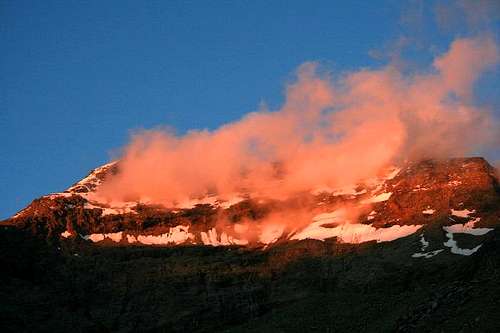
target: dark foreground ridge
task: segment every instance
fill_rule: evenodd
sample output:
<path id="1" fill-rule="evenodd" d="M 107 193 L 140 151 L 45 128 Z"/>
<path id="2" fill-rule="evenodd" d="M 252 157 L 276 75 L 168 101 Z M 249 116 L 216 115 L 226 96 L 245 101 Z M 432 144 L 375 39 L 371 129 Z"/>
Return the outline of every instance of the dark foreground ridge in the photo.
<path id="1" fill-rule="evenodd" d="M 384 231 L 392 227 L 419 226 L 414 231 L 390 241 L 353 242 L 335 236 L 323 240 L 298 237 L 286 229 L 272 242 L 250 241 L 245 247 L 234 244 L 237 234 L 227 234 L 215 224 L 222 214 L 229 223 L 237 223 L 243 219 L 258 221 L 271 212 L 289 207 L 296 202 L 261 202 L 247 197 L 232 205 L 214 201 L 185 208 L 168 208 L 139 203 L 118 208 L 92 201 L 88 196 L 111 172 L 116 172 L 120 165 L 113 164 L 96 169 L 89 176 L 66 191 L 37 199 L 14 217 L 0 224 L 0 325 L 3 332 L 37 331 L 52 332 L 115 332 L 149 331 L 154 332 L 361 332 L 494 332 L 500 330 L 500 215 L 500 190 L 494 169 L 481 157 L 409 164 L 376 181 L 357 184 L 352 191 L 323 191 L 301 195 L 301 205 L 306 204 L 314 214 L 326 213 L 343 203 L 358 204 L 369 202 L 371 208 L 361 214 L 355 223 Z M 181 224 L 192 237 L 179 238 L 167 236 Z"/>

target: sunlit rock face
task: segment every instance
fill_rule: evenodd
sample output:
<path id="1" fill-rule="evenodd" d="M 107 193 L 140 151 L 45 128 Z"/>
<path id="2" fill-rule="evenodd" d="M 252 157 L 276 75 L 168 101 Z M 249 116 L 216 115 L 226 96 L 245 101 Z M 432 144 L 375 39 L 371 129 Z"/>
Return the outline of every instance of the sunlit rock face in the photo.
<path id="1" fill-rule="evenodd" d="M 79 239 L 98 245 L 145 246 L 179 246 L 183 245 L 267 247 L 277 244 L 311 239 L 323 241 L 333 238 L 342 243 L 387 242 L 415 234 L 421 234 L 427 225 L 440 225 L 444 227 L 475 222 L 474 228 L 497 226 L 499 219 L 499 187 L 495 171 L 483 158 L 457 158 L 446 160 L 428 160 L 384 169 L 378 178 L 364 180 L 350 186 L 335 188 L 319 186 L 306 193 L 300 193 L 283 200 L 255 197 L 250 193 L 237 193 L 230 197 L 211 195 L 178 203 L 174 207 L 152 204 L 145 197 L 139 200 L 119 202 L 110 202 L 96 196 L 96 189 L 112 174 L 118 172 L 120 166 L 119 162 L 110 163 L 95 169 L 86 177 L 63 192 L 43 196 L 5 222 L 55 241 L 72 241 Z M 451 240 L 447 243 L 449 248 L 454 249 Z"/>
<path id="2" fill-rule="evenodd" d="M 219 331 L 350 332 L 394 332 L 459 331 L 498 332 L 500 252 L 500 191 L 494 170 L 481 158 L 469 158 L 411 163 L 386 169 L 379 177 L 339 188 L 321 186 L 283 200 L 255 197 L 248 193 L 238 193 L 231 197 L 208 196 L 189 200 L 172 207 L 152 204 L 145 198 L 136 201 L 106 202 L 95 195 L 97 187 L 105 182 L 108 175 L 119 170 L 119 162 L 103 166 L 64 192 L 50 194 L 35 200 L 27 207 L 0 225 L 0 264 L 2 271 L 0 288 L 4 308 L 2 324 L 14 331 L 106 331 L 215 332 Z"/>

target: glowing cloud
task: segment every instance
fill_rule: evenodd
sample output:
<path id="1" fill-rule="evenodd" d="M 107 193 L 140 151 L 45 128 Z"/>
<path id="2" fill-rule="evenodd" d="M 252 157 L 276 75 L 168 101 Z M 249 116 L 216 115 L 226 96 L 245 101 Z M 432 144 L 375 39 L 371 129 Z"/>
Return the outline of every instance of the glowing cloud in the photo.
<path id="1" fill-rule="evenodd" d="M 441 157 L 466 153 L 480 146 L 493 143 L 498 126 L 487 110 L 472 105 L 473 85 L 479 75 L 499 61 L 499 49 L 492 38 L 464 38 L 453 41 L 448 52 L 436 58 L 431 68 L 411 75 L 400 72 L 391 65 L 375 70 L 363 70 L 346 74 L 334 79 L 318 72 L 315 63 L 306 63 L 298 69 L 296 82 L 287 87 L 286 101 L 281 109 L 272 112 L 264 110 L 249 114 L 239 121 L 224 126 L 214 131 L 193 131 L 181 137 L 161 130 L 145 131 L 134 135 L 119 161 L 119 172 L 104 183 L 98 190 L 97 195 L 108 200 L 139 200 L 146 197 L 152 202 L 173 206 L 178 202 L 212 193 L 229 197 L 242 192 L 254 195 L 281 198 L 303 191 L 308 191 L 318 186 L 340 187 L 374 176 L 383 167 L 406 158 Z"/>

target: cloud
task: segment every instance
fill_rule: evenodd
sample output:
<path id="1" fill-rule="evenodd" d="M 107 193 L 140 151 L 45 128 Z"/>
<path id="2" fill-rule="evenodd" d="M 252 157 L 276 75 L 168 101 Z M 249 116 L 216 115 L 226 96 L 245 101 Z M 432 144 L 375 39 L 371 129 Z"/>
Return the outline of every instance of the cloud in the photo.
<path id="1" fill-rule="evenodd" d="M 454 31 L 461 28 L 465 25 L 469 31 L 489 30 L 494 23 L 500 19 L 500 2 L 496 0 L 476 0 L 472 1 L 468 0 L 459 0 L 457 1 L 440 1 L 435 4 L 434 9 L 434 15 L 439 28 L 443 31 Z"/>
<path id="2" fill-rule="evenodd" d="M 270 198 L 283 198 L 321 186 L 344 186 L 375 175 L 386 166 L 409 158 L 444 157 L 469 153 L 478 147 L 493 144 L 498 128 L 496 121 L 488 111 L 473 105 L 473 86 L 480 74 L 496 65 L 499 59 L 498 47 L 493 38 L 457 38 L 447 52 L 437 57 L 430 68 L 418 73 L 403 73 L 391 65 L 375 70 L 364 69 L 336 77 L 319 73 L 316 63 L 306 63 L 297 70 L 296 81 L 287 87 L 285 104 L 277 111 L 260 110 L 249 114 L 239 121 L 225 125 L 214 131 L 192 131 L 183 136 L 177 136 L 167 130 L 153 130 L 136 133 L 125 148 L 119 164 L 119 173 L 109 179 L 99 188 L 98 195 L 109 200 L 137 200 L 144 199 L 170 206 L 187 199 L 213 193 L 223 197 L 243 192 Z"/>

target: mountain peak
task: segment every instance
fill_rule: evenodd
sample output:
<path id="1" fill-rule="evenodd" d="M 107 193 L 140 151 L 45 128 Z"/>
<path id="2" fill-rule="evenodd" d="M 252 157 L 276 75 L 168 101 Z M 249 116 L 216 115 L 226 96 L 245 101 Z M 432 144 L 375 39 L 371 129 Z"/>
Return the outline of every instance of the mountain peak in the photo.
<path id="1" fill-rule="evenodd" d="M 55 241 L 78 238 L 95 243 L 130 245 L 158 245 L 169 246 L 195 244 L 216 246 L 227 245 L 267 246 L 284 242 L 308 239 L 324 240 L 334 238 L 346 243 L 359 243 L 367 241 L 385 242 L 410 235 L 426 226 L 436 224 L 443 226 L 474 221 L 473 227 L 490 227 L 498 224 L 500 191 L 494 169 L 481 157 L 441 160 L 426 160 L 406 164 L 400 168 L 390 167 L 381 177 L 360 182 L 351 186 L 334 189 L 322 187 L 284 200 L 268 199 L 241 195 L 227 201 L 213 195 L 192 200 L 184 205 L 169 207 L 137 201 L 133 202 L 108 202 L 95 197 L 95 191 L 109 175 L 119 173 L 119 162 L 113 162 L 94 169 L 89 175 L 63 192 L 50 194 L 35 200 L 27 207 L 5 222 Z"/>
<path id="2" fill-rule="evenodd" d="M 15 282 L 3 284 L 11 291 L 30 290 L 28 296 L 21 294 L 23 305 L 38 299 L 43 305 L 48 299 L 69 321 L 49 320 L 56 327 L 70 328 L 76 320 L 90 330 L 102 330 L 102 324 L 113 308 L 113 319 L 105 322 L 109 329 L 120 327 L 132 332 L 138 327 L 128 324 L 139 318 L 162 318 L 167 314 L 168 322 L 143 320 L 143 327 L 163 331 L 196 331 L 203 327 L 210 331 L 232 326 L 235 316 L 248 323 L 251 331 L 255 331 L 254 324 L 268 330 L 266 315 L 277 319 L 279 329 L 290 322 L 290 317 L 309 323 L 304 331 L 316 327 L 331 327 L 329 317 L 347 307 L 357 315 L 340 324 L 349 331 L 365 330 L 354 324 L 358 315 L 371 324 L 382 318 L 394 327 L 371 325 L 374 331 L 421 331 L 417 327 L 437 327 L 441 330 L 444 318 L 460 327 L 498 327 L 498 322 L 493 319 L 498 307 L 499 238 L 500 208 L 500 191 L 494 169 L 482 158 L 457 158 L 446 160 L 426 160 L 389 168 L 378 177 L 340 188 L 320 187 L 284 200 L 276 200 L 247 196 L 229 202 L 214 196 L 194 200 L 184 207 L 168 207 L 141 202 L 112 203 L 96 200 L 95 191 L 110 174 L 119 172 L 119 162 L 98 168 L 64 192 L 50 194 L 34 200 L 28 207 L 0 225 L 0 249 L 9 255 L 0 257 L 5 276 Z M 315 320 L 318 313 L 326 319 L 324 323 Z M 12 311 L 11 318 L 18 318 L 18 314 Z M 281 320 L 283 310 L 288 318 Z M 473 312 L 473 318 L 463 317 Z"/>

